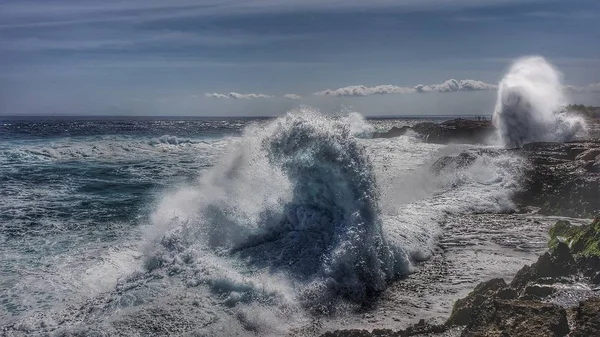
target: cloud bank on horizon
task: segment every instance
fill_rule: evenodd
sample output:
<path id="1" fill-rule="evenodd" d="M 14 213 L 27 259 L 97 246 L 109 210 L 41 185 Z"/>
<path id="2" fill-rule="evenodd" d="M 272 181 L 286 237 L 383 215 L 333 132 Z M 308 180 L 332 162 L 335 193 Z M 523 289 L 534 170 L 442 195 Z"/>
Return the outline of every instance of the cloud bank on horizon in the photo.
<path id="1" fill-rule="evenodd" d="M 425 85 L 420 84 L 413 87 L 404 87 L 392 85 L 380 85 L 373 87 L 368 87 L 363 85 L 342 87 L 337 89 L 329 89 L 314 93 L 314 95 L 323 96 L 363 96 L 387 94 L 405 94 L 418 93 L 441 92 L 475 91 L 482 90 L 496 90 L 498 85 L 488 84 L 481 81 L 467 79 L 461 80 L 450 79 L 441 84 Z"/>
<path id="2" fill-rule="evenodd" d="M 420 84 L 413 87 L 405 87 L 393 85 L 379 85 L 371 87 L 363 85 L 358 85 L 342 87 L 337 89 L 328 89 L 313 93 L 314 96 L 353 97 L 362 97 L 374 95 L 397 94 L 441 93 L 447 93 L 477 91 L 498 90 L 498 85 L 486 83 L 481 81 L 469 79 L 462 80 L 450 79 L 440 84 L 424 85 Z M 231 92 L 227 94 L 217 93 L 206 93 L 204 97 L 223 99 L 254 99 L 277 98 L 277 95 L 272 95 L 252 93 L 244 94 Z M 567 85 L 563 86 L 563 90 L 567 92 L 580 93 L 600 93 L 600 82 L 590 84 L 586 86 L 579 86 Z M 286 94 L 281 97 L 292 100 L 299 100 L 304 98 L 302 96 L 295 94 Z"/>
<path id="3" fill-rule="evenodd" d="M 283 97 L 287 99 L 296 100 L 302 99 L 303 97 L 299 95 L 295 94 L 285 94 Z"/>
<path id="4" fill-rule="evenodd" d="M 211 98 L 228 99 L 256 99 L 269 98 L 273 98 L 274 96 L 264 94 L 260 94 L 252 93 L 244 94 L 233 92 L 231 92 L 227 94 L 215 93 L 207 93 L 206 92 L 205 97 Z"/>

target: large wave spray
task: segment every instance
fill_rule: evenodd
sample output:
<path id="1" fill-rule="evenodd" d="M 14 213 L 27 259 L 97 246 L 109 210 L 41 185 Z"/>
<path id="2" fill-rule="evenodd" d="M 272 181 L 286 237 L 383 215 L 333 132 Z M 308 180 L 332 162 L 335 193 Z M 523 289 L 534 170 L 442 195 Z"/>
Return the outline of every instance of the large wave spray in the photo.
<path id="1" fill-rule="evenodd" d="M 567 103 L 560 81 L 560 73 L 555 69 L 542 57 L 535 56 L 519 59 L 513 64 L 506 75 L 500 82 L 497 101 L 493 116 L 493 123 L 498 128 L 502 141 L 507 148 L 521 147 L 523 144 L 540 141 L 568 141 L 573 139 L 577 133 L 586 127 L 582 119 L 566 115 L 563 108 Z"/>
<path id="2" fill-rule="evenodd" d="M 159 234 L 160 249 L 153 253 L 148 265 L 150 269 L 171 264 L 190 265 L 189 261 L 202 261 L 209 254 L 225 257 L 239 266 L 242 261 L 245 275 L 267 271 L 272 275 L 283 275 L 292 282 L 303 304 L 318 310 L 342 299 L 360 303 L 370 298 L 374 293 L 384 290 L 390 280 L 408 272 L 409 262 L 404 251 L 388 242 L 383 231 L 378 199 L 379 193 L 372 164 L 364 148 L 352 134 L 354 127 L 344 119 L 324 117 L 317 112 L 305 108 L 280 118 L 269 124 L 248 130 L 238 148 L 221 163 L 203 175 L 198 185 L 183 189 L 165 199 L 154 216 L 154 221 L 164 234 Z M 185 267 L 177 266 L 179 272 Z"/>

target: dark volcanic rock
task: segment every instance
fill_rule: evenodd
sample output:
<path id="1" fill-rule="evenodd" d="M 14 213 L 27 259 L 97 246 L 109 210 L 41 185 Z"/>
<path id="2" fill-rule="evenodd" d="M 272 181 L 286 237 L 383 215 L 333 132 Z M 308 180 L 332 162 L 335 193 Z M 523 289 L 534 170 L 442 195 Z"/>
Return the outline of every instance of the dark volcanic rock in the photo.
<path id="1" fill-rule="evenodd" d="M 490 120 L 480 121 L 476 120 L 460 119 L 449 120 L 439 124 L 431 122 L 427 122 L 419 123 L 412 127 L 405 126 L 400 128 L 394 127 L 390 130 L 386 132 L 373 133 L 373 138 L 390 138 L 404 135 L 408 130 L 412 130 L 421 136 L 423 140 L 429 143 L 445 144 L 452 143 L 485 144 L 489 139 L 495 135 L 495 129 Z"/>
<path id="2" fill-rule="evenodd" d="M 398 330 L 396 331 L 388 329 L 375 329 L 371 332 L 364 330 L 355 329 L 339 330 L 323 333 L 320 337 L 407 337 L 419 335 L 444 333 L 448 328 L 443 325 L 432 325 L 425 322 L 422 318 L 418 323 L 411 326 L 404 330 Z"/>
<path id="3" fill-rule="evenodd" d="M 535 301 L 509 300 L 495 300 L 486 306 L 480 307 L 474 312 L 471 320 L 463 332 L 462 337 L 523 336 L 565 336 L 569 331 L 569 327 L 565 310 L 554 305 Z"/>
<path id="4" fill-rule="evenodd" d="M 486 144 L 489 139 L 495 135 L 496 129 L 489 120 L 480 121 L 463 119 L 454 119 L 437 125 L 437 128 L 431 126 L 421 127 L 415 126 L 415 131 L 425 136 L 427 142 L 440 144 L 453 143 Z"/>
<path id="5" fill-rule="evenodd" d="M 572 337 L 577 337 L 600 336 L 600 298 L 592 298 L 581 303 L 577 309 L 575 320 L 575 328 L 570 335 Z"/>
<path id="6" fill-rule="evenodd" d="M 529 295 L 533 298 L 543 298 L 549 296 L 555 292 L 555 288 L 551 286 L 543 285 L 539 285 L 535 285 L 527 286 L 524 290 L 525 295 Z"/>
<path id="7" fill-rule="evenodd" d="M 598 156 L 600 149 L 600 139 L 590 139 L 590 140 L 561 143 L 535 143 L 525 144 L 523 148 L 517 151 L 529 160 L 532 165 L 527 169 L 524 175 L 522 191 L 516 194 L 515 201 L 523 205 L 540 207 L 541 214 L 577 217 L 590 217 L 600 213 L 600 160 Z"/>
<path id="8" fill-rule="evenodd" d="M 470 293 L 465 298 L 457 300 L 454 305 L 452 312 L 446 323 L 448 325 L 466 325 L 470 320 L 472 312 L 475 308 L 480 307 L 487 299 L 494 297 L 497 292 L 507 287 L 507 285 L 503 279 L 497 278 L 481 283 Z"/>
<path id="9" fill-rule="evenodd" d="M 339 330 L 328 332 L 325 333 L 320 336 L 322 337 L 371 337 L 373 336 L 370 332 L 366 330 L 353 329 L 349 329 L 347 330 Z"/>
<path id="10" fill-rule="evenodd" d="M 389 138 L 398 137 L 404 135 L 409 130 L 411 130 L 411 127 L 405 126 L 399 128 L 394 126 L 390 130 L 383 132 L 375 132 L 372 136 L 372 138 Z"/>
<path id="11" fill-rule="evenodd" d="M 364 330 L 340 330 L 323 334 L 330 337 L 356 337 L 455 336 L 462 331 L 462 337 L 553 336 L 569 336 L 573 337 L 600 336 L 600 296 L 590 289 L 581 285 L 589 281 L 600 282 L 600 225 L 599 216 L 590 225 L 574 226 L 566 221 L 560 221 L 550 229 L 550 251 L 539 257 L 538 261 L 530 266 L 524 266 L 509 285 L 499 278 L 480 283 L 475 289 L 464 298 L 456 301 L 450 316 L 444 325 L 431 325 L 422 320 L 418 323 L 404 330 L 375 329 L 371 332 Z"/>
<path id="12" fill-rule="evenodd" d="M 540 257 L 537 262 L 529 266 L 525 266 L 520 270 L 516 274 L 510 285 L 512 288 L 519 289 L 524 289 L 530 282 L 537 282 L 543 279 L 548 279 L 554 280 L 561 277 L 567 277 L 575 273 L 577 269 L 575 261 L 567 245 L 563 243 L 559 243 L 551 252 L 547 252 Z"/>
<path id="13" fill-rule="evenodd" d="M 600 271 L 598 272 L 597 272 L 591 276 L 590 281 L 591 279 L 592 284 L 599 285 L 600 283 Z"/>
<path id="14" fill-rule="evenodd" d="M 433 163 L 431 167 L 431 170 L 436 173 L 439 173 L 444 170 L 449 168 L 452 169 L 460 169 L 468 167 L 472 165 L 476 161 L 478 157 L 474 154 L 469 152 L 462 152 L 455 156 L 444 156 L 440 158 Z"/>

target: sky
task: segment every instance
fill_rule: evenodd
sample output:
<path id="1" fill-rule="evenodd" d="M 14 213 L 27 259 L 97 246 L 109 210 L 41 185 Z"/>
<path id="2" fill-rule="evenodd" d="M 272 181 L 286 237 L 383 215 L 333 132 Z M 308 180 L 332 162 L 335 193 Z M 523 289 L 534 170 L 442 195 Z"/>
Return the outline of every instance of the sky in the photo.
<path id="1" fill-rule="evenodd" d="M 0 0 L 0 115 L 156 115 L 239 116 L 278 115 L 301 105 L 309 105 L 331 113 L 351 109 L 367 115 L 432 115 L 491 114 L 496 96 L 496 85 L 515 58 L 530 55 L 542 55 L 562 72 L 564 84 L 573 86 L 568 95 L 573 103 L 600 104 L 600 74 L 600 0 L 370 0 L 119 0 Z"/>

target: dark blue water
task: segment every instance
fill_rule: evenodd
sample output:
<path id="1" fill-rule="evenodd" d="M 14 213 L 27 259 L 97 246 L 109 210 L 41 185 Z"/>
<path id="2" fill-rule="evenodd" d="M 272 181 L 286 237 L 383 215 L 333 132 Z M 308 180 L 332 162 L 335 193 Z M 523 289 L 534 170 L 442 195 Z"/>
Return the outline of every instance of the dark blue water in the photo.
<path id="1" fill-rule="evenodd" d="M 94 250 L 112 245 L 132 235 L 137 235 L 135 231 L 145 220 L 156 195 L 165 189 L 195 179 L 203 169 L 211 166 L 227 144 L 227 139 L 238 137 L 245 126 L 262 120 L 238 119 L 164 119 L 158 120 L 142 118 L 116 119 L 48 118 L 0 118 L 0 242 L 0 288 L 8 290 L 0 293 L 0 318 L 14 315 L 52 303 L 54 294 L 42 294 L 51 286 L 44 277 L 62 272 L 60 263 L 69 265 L 74 258 L 68 256 L 80 254 L 94 260 Z"/>

